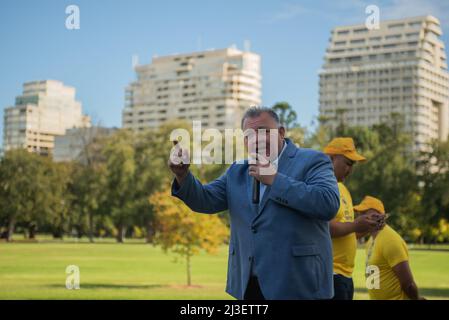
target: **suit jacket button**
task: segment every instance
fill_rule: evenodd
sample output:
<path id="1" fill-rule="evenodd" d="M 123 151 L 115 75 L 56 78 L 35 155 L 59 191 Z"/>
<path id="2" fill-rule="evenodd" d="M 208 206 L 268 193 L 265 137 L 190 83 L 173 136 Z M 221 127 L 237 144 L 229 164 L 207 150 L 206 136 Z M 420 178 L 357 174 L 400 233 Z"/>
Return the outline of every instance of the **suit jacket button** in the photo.
<path id="1" fill-rule="evenodd" d="M 253 227 L 251 229 L 253 233 L 257 233 L 257 229 Z"/>

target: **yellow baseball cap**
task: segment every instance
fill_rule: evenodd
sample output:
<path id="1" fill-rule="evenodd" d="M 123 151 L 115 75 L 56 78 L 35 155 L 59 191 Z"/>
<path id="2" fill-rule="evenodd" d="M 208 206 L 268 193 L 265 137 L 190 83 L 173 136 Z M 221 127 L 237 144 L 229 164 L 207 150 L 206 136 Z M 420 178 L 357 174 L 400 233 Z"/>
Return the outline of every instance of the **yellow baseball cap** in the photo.
<path id="1" fill-rule="evenodd" d="M 332 140 L 323 150 L 325 154 L 332 155 L 342 155 L 349 159 L 353 161 L 364 161 L 367 159 L 361 155 L 357 153 L 354 143 L 353 139 L 349 137 L 337 137 Z"/>
<path id="2" fill-rule="evenodd" d="M 369 210 L 369 209 L 373 209 L 377 211 L 382 214 L 385 214 L 385 211 L 383 203 L 378 199 L 374 197 L 370 196 L 365 196 L 361 203 L 353 207 L 353 209 L 359 212 L 363 212 Z"/>

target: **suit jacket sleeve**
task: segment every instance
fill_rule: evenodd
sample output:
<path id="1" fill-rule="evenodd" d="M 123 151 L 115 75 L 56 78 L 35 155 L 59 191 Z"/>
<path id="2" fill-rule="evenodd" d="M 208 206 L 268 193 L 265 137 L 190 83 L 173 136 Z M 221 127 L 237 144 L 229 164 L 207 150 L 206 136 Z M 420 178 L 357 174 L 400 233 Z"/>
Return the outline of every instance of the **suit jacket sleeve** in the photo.
<path id="1" fill-rule="evenodd" d="M 333 170 L 332 164 L 329 158 L 323 153 L 317 153 L 311 158 L 307 173 L 306 172 L 304 181 L 300 181 L 286 175 L 278 172 L 271 187 L 270 198 L 280 204 L 289 207 L 310 218 L 325 220 L 332 220 L 335 216 L 339 208 L 340 204 L 338 185 Z"/>
<path id="2" fill-rule="evenodd" d="M 180 187 L 175 178 L 172 184 L 172 195 L 180 199 L 191 209 L 196 212 L 203 213 L 209 213 L 207 214 L 216 213 L 228 209 L 226 189 L 227 171 L 220 177 L 209 184 L 204 185 L 189 172 L 189 173 L 181 187 Z"/>

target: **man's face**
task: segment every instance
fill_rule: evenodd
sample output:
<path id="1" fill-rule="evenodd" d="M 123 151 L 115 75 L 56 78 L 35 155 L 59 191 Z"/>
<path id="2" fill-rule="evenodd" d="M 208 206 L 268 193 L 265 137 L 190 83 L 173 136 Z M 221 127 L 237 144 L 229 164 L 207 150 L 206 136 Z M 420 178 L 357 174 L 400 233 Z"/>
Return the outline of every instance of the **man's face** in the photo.
<path id="1" fill-rule="evenodd" d="M 335 176 L 338 182 L 344 182 L 344 180 L 352 173 L 353 165 L 356 163 L 342 155 L 332 155 L 331 158 L 333 164 Z"/>
<path id="2" fill-rule="evenodd" d="M 249 136 L 245 134 L 245 147 L 251 151 L 258 149 L 261 154 L 265 143 L 265 155 L 273 160 L 277 157 L 281 150 L 283 141 L 285 136 L 285 130 L 283 127 L 279 127 L 275 120 L 266 112 L 262 112 L 259 116 L 251 118 L 246 118 L 243 124 L 243 132 L 250 132 L 246 130 L 252 129 L 255 135 L 253 136 Z M 270 154 L 270 148 L 273 147 L 275 154 Z"/>

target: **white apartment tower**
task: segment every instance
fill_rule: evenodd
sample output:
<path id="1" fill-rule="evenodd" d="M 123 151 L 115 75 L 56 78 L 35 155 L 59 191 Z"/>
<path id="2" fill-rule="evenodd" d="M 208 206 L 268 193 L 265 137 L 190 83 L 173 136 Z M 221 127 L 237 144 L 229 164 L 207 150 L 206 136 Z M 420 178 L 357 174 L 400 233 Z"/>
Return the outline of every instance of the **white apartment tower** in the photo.
<path id="1" fill-rule="evenodd" d="M 61 82 L 53 80 L 38 81 L 28 82 L 23 85 L 23 91 L 22 95 L 16 97 L 15 106 L 9 107 L 4 110 L 4 137 L 3 146 L 5 152 L 11 149 L 20 148 L 25 148 L 30 152 L 34 152 L 43 155 L 48 155 L 52 154 L 55 136 L 64 135 L 67 129 L 77 127 L 86 127 L 90 126 L 90 118 L 82 114 L 81 103 L 75 100 L 75 88 L 66 86 Z"/>
<path id="2" fill-rule="evenodd" d="M 320 114 L 334 129 L 342 119 L 348 125 L 370 126 L 388 120 L 393 113 L 401 114 L 405 122 L 406 130 L 414 136 L 414 150 L 422 150 L 430 139 L 446 140 L 449 132 L 449 75 L 444 44 L 440 38 L 442 34 L 439 20 L 431 16 L 382 21 L 379 29 L 369 30 L 363 25 L 336 27 L 332 32 L 323 67 L 320 73 Z"/>
<path id="3" fill-rule="evenodd" d="M 240 127 L 240 122 L 242 114 L 249 106 L 261 104 L 261 89 L 260 56 L 254 53 L 241 51 L 232 47 L 224 49 L 207 51 L 152 58 L 152 64 L 135 66 L 137 81 L 131 83 L 126 89 L 126 98 L 122 121 L 123 127 L 139 131 L 149 128 L 154 128 L 171 119 L 201 120 L 202 128 L 215 128 L 220 129 Z"/>

